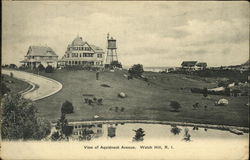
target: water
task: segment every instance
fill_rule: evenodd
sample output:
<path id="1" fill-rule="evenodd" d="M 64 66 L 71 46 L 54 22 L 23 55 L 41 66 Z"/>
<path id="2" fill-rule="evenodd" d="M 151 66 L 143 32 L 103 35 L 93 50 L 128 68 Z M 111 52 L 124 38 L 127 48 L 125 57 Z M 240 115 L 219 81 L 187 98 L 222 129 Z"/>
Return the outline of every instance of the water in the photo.
<path id="1" fill-rule="evenodd" d="M 145 136 L 143 138 L 143 143 L 149 143 L 153 141 L 174 141 L 179 142 L 184 141 L 185 135 L 185 130 L 188 130 L 188 134 L 190 135 L 190 142 L 195 143 L 200 143 L 205 140 L 215 141 L 219 139 L 226 141 L 231 141 L 229 140 L 238 141 L 247 141 L 249 134 L 245 133 L 242 135 L 237 135 L 227 131 L 213 129 L 203 128 L 198 128 L 188 127 L 176 126 L 180 129 L 180 133 L 174 134 L 171 130 L 174 126 L 159 124 L 151 124 L 135 123 L 115 124 L 102 124 L 84 125 L 79 123 L 74 125 L 73 133 L 70 139 L 73 140 L 91 141 L 96 142 L 100 141 L 115 142 L 134 142 L 133 138 L 135 135 L 135 130 L 142 128 L 144 132 Z"/>

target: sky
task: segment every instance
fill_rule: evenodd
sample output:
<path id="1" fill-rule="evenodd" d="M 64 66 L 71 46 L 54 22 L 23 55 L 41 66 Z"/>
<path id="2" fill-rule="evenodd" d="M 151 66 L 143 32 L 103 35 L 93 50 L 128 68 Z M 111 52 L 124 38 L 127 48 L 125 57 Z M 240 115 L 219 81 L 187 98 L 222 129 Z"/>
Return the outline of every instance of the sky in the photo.
<path id="1" fill-rule="evenodd" d="M 34 2 L 2 1 L 2 64 L 18 63 L 24 59 L 30 45 L 46 45 L 50 47 L 58 54 L 60 59 L 64 54 L 68 44 L 70 44 L 77 35 L 81 36 L 87 42 L 98 46 L 102 48 L 106 51 L 107 44 L 106 37 L 108 33 L 117 40 L 117 46 L 118 60 L 125 66 L 129 66 L 140 63 L 147 67 L 166 66 L 180 66 L 181 62 L 187 60 L 194 60 L 202 62 L 207 62 L 209 66 L 235 65 L 245 63 L 249 58 L 249 3 L 244 1 L 236 2 L 215 1 L 205 2 L 189 1 L 185 2 L 169 1 L 171 2 L 163 1 L 152 2 L 144 1 L 141 2 L 137 1 L 128 2 L 124 1 L 117 2 L 113 1 L 75 2 L 57 2 L 53 1 L 47 2 L 42 1 Z"/>

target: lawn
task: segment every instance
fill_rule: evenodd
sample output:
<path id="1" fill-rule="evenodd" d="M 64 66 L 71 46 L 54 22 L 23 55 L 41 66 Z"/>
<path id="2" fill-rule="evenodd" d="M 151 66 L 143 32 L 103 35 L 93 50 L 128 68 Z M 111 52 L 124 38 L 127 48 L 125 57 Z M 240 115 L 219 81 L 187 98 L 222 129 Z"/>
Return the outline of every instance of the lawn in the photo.
<path id="1" fill-rule="evenodd" d="M 114 73 L 110 72 L 101 72 L 99 81 L 95 79 L 95 72 L 85 71 L 71 71 L 61 70 L 54 73 L 40 73 L 43 75 L 54 79 L 62 83 L 63 87 L 61 91 L 47 98 L 39 100 L 35 102 L 39 110 L 39 114 L 52 121 L 54 121 L 58 119 L 60 115 L 60 109 L 63 102 L 67 100 L 73 103 L 75 112 L 67 117 L 70 120 L 93 120 L 95 115 L 101 116 L 97 119 L 138 119 L 161 120 L 214 124 L 220 124 L 240 126 L 248 126 L 248 106 L 245 105 L 248 101 L 248 97 L 238 97 L 208 96 L 211 98 L 205 98 L 200 94 L 194 94 L 190 92 L 190 87 L 197 87 L 201 88 L 205 87 L 210 88 L 216 87 L 216 83 L 211 79 L 204 80 L 194 77 L 178 74 L 164 74 L 148 72 L 144 74 L 149 80 L 149 83 L 139 79 L 128 80 L 123 76 L 127 71 L 118 71 Z M 85 104 L 83 94 L 92 94 L 98 98 L 103 98 L 103 105 L 99 105 L 95 104 L 91 105 Z M 182 106 L 179 112 L 172 112 L 168 102 L 175 100 L 179 102 Z M 229 100 L 229 105 L 225 106 L 215 106 L 213 103 L 221 98 L 225 98 Z M 126 98 L 120 98 L 116 95 L 121 92 L 127 93 L 128 97 Z M 194 111 L 192 105 L 197 102 L 203 106 Z M 204 109 L 203 105 L 208 105 L 207 109 Z M 111 87 L 105 87 L 105 85 L 109 85 Z M 120 110 L 124 107 L 124 111 Z"/>
<path id="2" fill-rule="evenodd" d="M 19 93 L 25 90 L 27 90 L 32 87 L 29 83 L 23 81 L 3 74 L 4 75 L 2 75 L 4 79 L 3 80 L 3 81 L 10 90 L 11 93 Z"/>

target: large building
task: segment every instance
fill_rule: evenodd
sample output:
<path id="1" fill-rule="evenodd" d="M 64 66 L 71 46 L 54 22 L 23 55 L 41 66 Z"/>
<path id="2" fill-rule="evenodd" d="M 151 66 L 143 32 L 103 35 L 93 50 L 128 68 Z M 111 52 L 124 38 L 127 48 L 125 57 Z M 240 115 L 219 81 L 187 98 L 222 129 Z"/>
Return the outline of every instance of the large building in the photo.
<path id="1" fill-rule="evenodd" d="M 67 49 L 64 55 L 60 61 L 60 64 L 63 65 L 71 65 L 69 66 L 76 65 L 86 65 L 103 66 L 104 56 L 105 53 L 104 52 L 100 47 L 93 45 L 88 44 L 88 42 L 82 40 L 82 37 L 77 36 L 72 42 L 72 43 L 68 45 Z"/>
<path id="2" fill-rule="evenodd" d="M 46 46 L 30 46 L 24 60 L 20 61 L 26 67 L 33 68 L 31 69 L 38 67 L 41 63 L 44 67 L 48 67 L 46 66 L 50 65 L 55 68 L 57 67 L 57 63 L 58 57 L 54 51 L 50 47 Z"/>

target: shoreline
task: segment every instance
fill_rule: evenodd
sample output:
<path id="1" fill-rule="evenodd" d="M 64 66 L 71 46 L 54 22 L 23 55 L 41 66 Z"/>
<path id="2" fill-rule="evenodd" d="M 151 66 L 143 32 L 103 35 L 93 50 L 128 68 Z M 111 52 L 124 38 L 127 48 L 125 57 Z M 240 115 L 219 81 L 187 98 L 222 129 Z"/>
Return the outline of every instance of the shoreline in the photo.
<path id="1" fill-rule="evenodd" d="M 245 133 L 249 133 L 249 128 L 245 127 L 232 126 L 226 125 L 222 125 L 204 124 L 194 123 L 184 122 L 166 121 L 147 120 L 97 120 L 95 121 L 69 121 L 68 123 L 72 125 L 83 124 L 108 124 L 125 123 L 136 123 L 153 124 L 171 125 L 181 126 L 196 127 L 197 127 L 213 129 L 226 130 L 228 131 L 232 129 L 236 129 L 244 132 Z M 52 127 L 53 126 L 57 123 L 52 123 Z"/>

